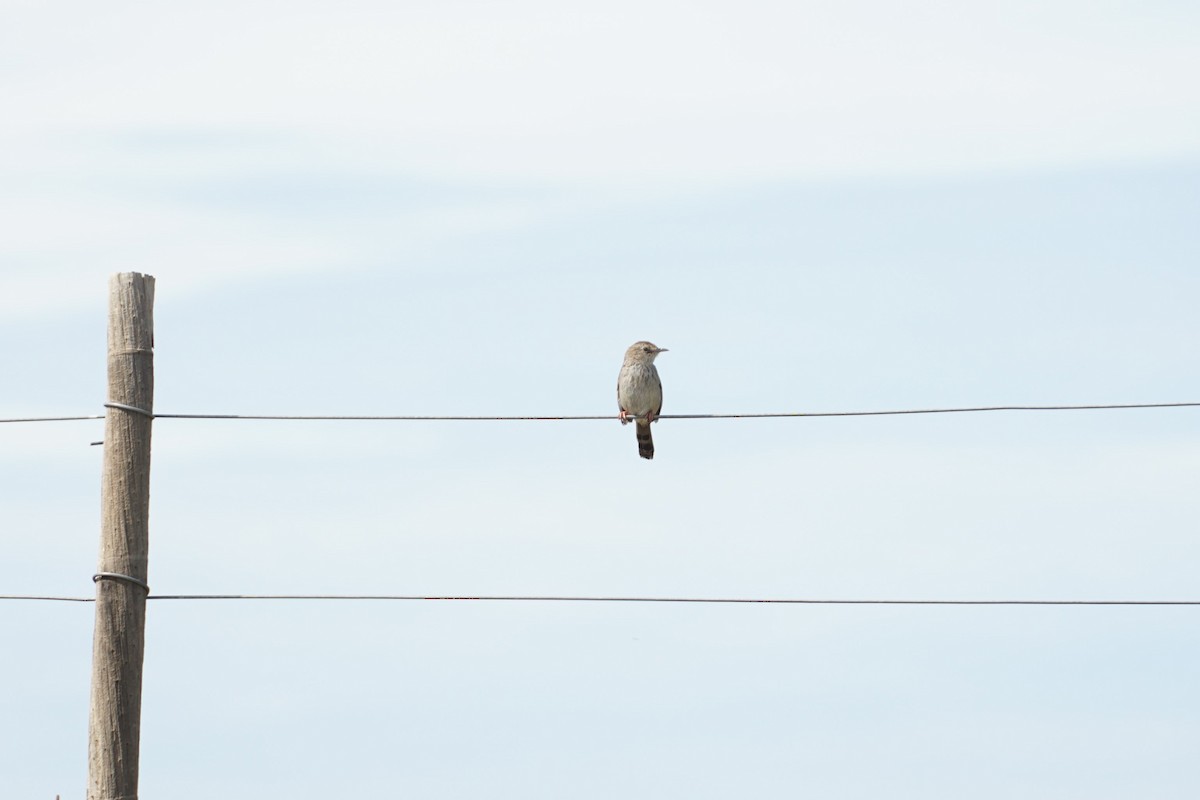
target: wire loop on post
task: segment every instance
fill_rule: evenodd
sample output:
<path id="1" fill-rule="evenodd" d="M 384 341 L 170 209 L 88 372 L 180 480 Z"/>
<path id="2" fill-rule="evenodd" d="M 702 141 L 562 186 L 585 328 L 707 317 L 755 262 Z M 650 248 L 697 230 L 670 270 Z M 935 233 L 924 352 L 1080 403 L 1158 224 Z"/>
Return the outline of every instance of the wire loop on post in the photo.
<path id="1" fill-rule="evenodd" d="M 103 404 L 105 408 L 112 408 L 140 414 L 152 419 L 156 416 L 153 413 L 144 409 L 121 403 L 111 402 L 107 402 Z"/>
<path id="2" fill-rule="evenodd" d="M 100 572 L 93 575 L 93 582 L 98 582 L 103 579 L 122 581 L 142 587 L 148 596 L 150 592 L 150 588 L 147 583 L 137 578 L 125 574 L 110 572 Z"/>

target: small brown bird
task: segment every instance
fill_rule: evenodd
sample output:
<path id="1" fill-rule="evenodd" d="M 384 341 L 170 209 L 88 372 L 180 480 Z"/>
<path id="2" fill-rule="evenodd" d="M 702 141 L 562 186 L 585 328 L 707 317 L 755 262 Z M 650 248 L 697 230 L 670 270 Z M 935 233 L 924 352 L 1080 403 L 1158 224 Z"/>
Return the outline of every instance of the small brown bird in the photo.
<path id="1" fill-rule="evenodd" d="M 654 361 L 658 354 L 667 350 L 646 341 L 640 341 L 628 347 L 618 376 L 617 393 L 620 420 L 623 425 L 636 418 L 636 435 L 640 456 L 648 460 L 654 458 L 654 446 L 649 424 L 657 419 L 662 407 L 662 386 Z"/>

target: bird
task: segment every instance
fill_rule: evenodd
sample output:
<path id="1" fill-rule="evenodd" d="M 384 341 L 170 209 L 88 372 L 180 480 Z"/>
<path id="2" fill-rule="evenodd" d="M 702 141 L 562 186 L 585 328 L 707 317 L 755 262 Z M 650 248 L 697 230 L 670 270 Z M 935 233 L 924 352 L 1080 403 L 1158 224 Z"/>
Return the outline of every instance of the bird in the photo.
<path id="1" fill-rule="evenodd" d="M 643 459 L 654 459 L 654 446 L 649 424 L 658 418 L 662 407 L 662 387 L 660 378 L 654 363 L 656 357 L 667 350 L 647 341 L 639 341 L 627 348 L 618 378 L 617 393 L 620 420 L 623 426 L 632 420 L 636 421 L 636 432 L 639 454 Z"/>

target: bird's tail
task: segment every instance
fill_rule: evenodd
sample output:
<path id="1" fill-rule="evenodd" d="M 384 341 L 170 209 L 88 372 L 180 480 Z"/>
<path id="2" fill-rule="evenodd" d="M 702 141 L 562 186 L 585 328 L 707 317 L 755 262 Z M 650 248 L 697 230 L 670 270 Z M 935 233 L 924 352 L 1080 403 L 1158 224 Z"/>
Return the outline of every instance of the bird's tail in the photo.
<path id="1" fill-rule="evenodd" d="M 654 455 L 654 445 L 651 432 L 650 424 L 639 420 L 636 426 L 636 436 L 638 444 L 639 454 L 642 458 L 649 459 L 653 459 Z"/>

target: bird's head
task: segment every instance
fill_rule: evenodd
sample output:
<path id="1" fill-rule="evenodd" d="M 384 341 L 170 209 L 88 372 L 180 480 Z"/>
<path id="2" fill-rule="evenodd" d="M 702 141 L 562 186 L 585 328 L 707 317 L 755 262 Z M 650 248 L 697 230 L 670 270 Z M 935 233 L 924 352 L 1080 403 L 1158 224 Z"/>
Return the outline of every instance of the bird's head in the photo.
<path id="1" fill-rule="evenodd" d="M 653 363 L 658 354 L 663 352 L 667 352 L 667 348 L 661 348 L 648 341 L 639 341 L 629 347 L 626 353 L 626 361 L 634 361 L 648 363 Z"/>

